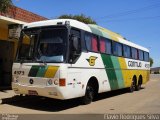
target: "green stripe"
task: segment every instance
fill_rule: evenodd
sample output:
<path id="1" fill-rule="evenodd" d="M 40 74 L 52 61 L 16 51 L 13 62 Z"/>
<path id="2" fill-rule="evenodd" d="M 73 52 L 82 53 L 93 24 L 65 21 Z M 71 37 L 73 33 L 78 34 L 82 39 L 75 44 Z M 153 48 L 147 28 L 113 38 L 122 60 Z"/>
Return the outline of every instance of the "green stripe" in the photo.
<path id="1" fill-rule="evenodd" d="M 103 37 L 111 39 L 110 35 L 108 35 L 110 34 L 106 32 L 105 29 L 99 26 L 90 24 L 88 26 L 90 27 L 91 31 L 95 34 L 97 34 Z"/>
<path id="2" fill-rule="evenodd" d="M 90 29 L 91 29 L 92 33 L 102 36 L 103 36 L 102 32 L 91 25 L 89 25 Z"/>
<path id="3" fill-rule="evenodd" d="M 40 66 L 38 71 L 36 77 L 44 77 L 45 74 L 47 70 L 48 66 Z"/>
<path id="4" fill-rule="evenodd" d="M 111 89 L 112 90 L 118 89 L 118 84 L 115 70 L 113 64 L 112 60 L 110 55 L 101 54 L 102 59 L 105 66 L 105 68 L 109 81 Z"/>
<path id="5" fill-rule="evenodd" d="M 36 77 L 37 73 L 39 69 L 39 66 L 32 66 L 28 75 L 30 77 Z"/>
<path id="6" fill-rule="evenodd" d="M 112 62 L 113 60 L 113 65 L 115 70 L 117 81 L 119 88 L 124 88 L 124 83 L 123 78 L 122 71 L 120 67 L 120 64 L 118 58 L 119 57 L 111 56 Z M 117 69 L 117 70 L 116 71 L 116 69 Z"/>

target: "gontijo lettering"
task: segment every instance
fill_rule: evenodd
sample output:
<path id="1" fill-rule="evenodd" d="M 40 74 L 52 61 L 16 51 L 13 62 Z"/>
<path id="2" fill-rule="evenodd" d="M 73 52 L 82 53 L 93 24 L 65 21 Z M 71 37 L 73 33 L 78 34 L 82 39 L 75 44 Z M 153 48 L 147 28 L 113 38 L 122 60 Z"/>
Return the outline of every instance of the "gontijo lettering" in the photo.
<path id="1" fill-rule="evenodd" d="M 128 66 L 131 67 L 142 67 L 142 63 L 140 62 L 132 61 L 128 61 Z"/>

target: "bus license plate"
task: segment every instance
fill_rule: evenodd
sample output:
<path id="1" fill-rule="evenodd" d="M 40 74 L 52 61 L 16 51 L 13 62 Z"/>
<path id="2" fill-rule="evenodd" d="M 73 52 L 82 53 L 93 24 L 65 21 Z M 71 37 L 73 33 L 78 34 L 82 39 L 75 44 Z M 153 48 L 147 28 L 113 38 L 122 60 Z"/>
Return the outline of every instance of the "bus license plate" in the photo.
<path id="1" fill-rule="evenodd" d="M 33 95 L 37 96 L 38 95 L 37 91 L 29 90 L 28 93 L 29 95 Z"/>

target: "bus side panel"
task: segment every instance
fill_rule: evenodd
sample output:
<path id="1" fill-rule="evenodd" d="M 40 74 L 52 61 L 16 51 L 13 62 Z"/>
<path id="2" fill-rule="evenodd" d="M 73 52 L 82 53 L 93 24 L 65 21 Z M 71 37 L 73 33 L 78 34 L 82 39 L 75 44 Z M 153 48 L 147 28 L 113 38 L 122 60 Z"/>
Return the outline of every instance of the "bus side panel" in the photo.
<path id="1" fill-rule="evenodd" d="M 149 67 L 149 62 L 142 61 L 136 60 L 125 58 L 119 58 L 119 60 L 121 63 L 122 66 L 125 61 L 126 66 L 124 66 L 124 70 L 123 70 L 125 81 L 125 85 L 126 87 L 130 87 L 134 76 L 136 76 L 137 80 L 137 83 L 138 85 L 139 77 L 142 76 L 142 79 L 143 83 L 141 84 L 145 84 L 149 79 L 149 69 L 148 65 Z"/>
<path id="2" fill-rule="evenodd" d="M 105 70 L 103 61 L 102 60 L 101 55 L 96 53 L 82 53 L 80 57 L 76 63 L 68 66 L 67 79 L 67 84 L 68 94 L 70 93 L 71 97 L 70 95 L 71 98 L 77 97 L 84 96 L 87 84 L 89 80 L 93 77 L 95 77 L 97 79 L 99 86 L 99 93 L 112 90 L 111 89 L 110 86 L 108 79 L 108 77 Z M 90 58 L 91 58 L 94 57 L 96 58 L 95 63 L 95 65 L 90 65 Z"/>
<path id="3" fill-rule="evenodd" d="M 73 68 L 69 68 L 68 73 L 67 85 L 68 95 L 70 96 L 67 96 L 71 98 L 83 96 L 85 95 L 85 92 L 87 84 L 91 77 L 95 77 L 97 79 L 99 86 L 99 91 L 98 91 L 99 93 L 107 91 L 110 91 L 110 87 L 107 80 L 107 76 L 105 76 L 105 70 L 97 69 L 83 69 Z"/>

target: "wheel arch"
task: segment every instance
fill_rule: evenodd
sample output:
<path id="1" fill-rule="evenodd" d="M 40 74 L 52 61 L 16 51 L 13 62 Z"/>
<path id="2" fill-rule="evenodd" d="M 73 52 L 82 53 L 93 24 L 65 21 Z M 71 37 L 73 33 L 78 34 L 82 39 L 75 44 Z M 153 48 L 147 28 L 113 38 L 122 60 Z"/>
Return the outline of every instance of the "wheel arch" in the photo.
<path id="1" fill-rule="evenodd" d="M 99 84 L 98 79 L 94 76 L 90 77 L 90 79 L 88 81 L 86 87 L 89 83 L 90 84 L 94 87 L 96 93 L 98 93 L 99 89 Z"/>

